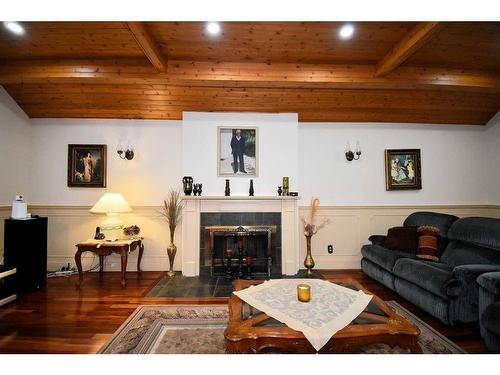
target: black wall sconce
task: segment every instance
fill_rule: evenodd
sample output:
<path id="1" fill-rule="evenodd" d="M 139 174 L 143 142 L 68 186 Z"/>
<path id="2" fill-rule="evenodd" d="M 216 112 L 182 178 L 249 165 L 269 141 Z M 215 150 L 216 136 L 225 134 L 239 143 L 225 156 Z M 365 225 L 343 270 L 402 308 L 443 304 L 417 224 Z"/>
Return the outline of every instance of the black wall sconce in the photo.
<path id="1" fill-rule="evenodd" d="M 356 141 L 356 146 L 354 151 L 352 151 L 350 145 L 349 141 L 348 140 L 345 151 L 345 156 L 347 160 L 347 161 L 358 160 L 360 157 L 362 152 L 361 149 L 359 142 L 360 141 Z"/>
<path id="2" fill-rule="evenodd" d="M 134 153 L 133 148 L 129 143 L 125 149 L 120 143 L 117 148 L 117 152 L 120 158 L 123 159 L 132 160 L 134 157 Z"/>

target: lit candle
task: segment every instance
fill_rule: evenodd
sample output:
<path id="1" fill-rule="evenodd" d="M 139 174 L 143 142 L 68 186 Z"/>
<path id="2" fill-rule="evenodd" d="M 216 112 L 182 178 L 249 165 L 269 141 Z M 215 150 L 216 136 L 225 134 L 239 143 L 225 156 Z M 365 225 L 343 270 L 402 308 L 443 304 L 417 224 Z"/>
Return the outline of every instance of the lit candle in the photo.
<path id="1" fill-rule="evenodd" d="M 297 292 L 298 300 L 302 302 L 309 302 L 311 297 L 311 289 L 309 285 L 307 284 L 298 284 L 297 287 Z"/>

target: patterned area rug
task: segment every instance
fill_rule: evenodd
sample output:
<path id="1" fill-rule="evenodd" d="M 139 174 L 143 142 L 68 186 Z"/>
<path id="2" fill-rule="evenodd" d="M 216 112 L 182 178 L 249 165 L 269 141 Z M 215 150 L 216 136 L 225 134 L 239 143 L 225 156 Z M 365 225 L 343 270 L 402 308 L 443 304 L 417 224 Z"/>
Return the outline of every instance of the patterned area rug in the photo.
<path id="1" fill-rule="evenodd" d="M 198 305 L 184 306 L 147 305 L 138 307 L 113 335 L 109 341 L 97 353 L 111 354 L 225 354 L 225 342 L 223 334 L 228 318 L 227 306 L 202 306 Z M 388 305 L 415 325 L 422 331 L 418 340 L 424 354 L 462 354 L 466 352 L 410 312 L 394 301 L 388 301 Z M 384 344 L 366 346 L 360 353 L 387 354 L 405 354 L 409 352 L 398 347 L 393 348 Z"/>

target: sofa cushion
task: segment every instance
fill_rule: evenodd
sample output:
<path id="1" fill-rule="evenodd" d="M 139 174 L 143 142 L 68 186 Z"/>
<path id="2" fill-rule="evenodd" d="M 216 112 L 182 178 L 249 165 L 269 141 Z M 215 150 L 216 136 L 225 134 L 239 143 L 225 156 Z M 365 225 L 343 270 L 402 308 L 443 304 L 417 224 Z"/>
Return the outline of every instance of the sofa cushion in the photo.
<path id="1" fill-rule="evenodd" d="M 481 318 L 481 322 L 484 327 L 489 331 L 495 335 L 500 336 L 500 302 L 491 304 L 487 307 L 483 314 Z"/>
<path id="2" fill-rule="evenodd" d="M 383 245 L 385 247 L 389 249 L 394 250 L 408 252 L 414 254 L 417 252 L 419 235 L 418 237 L 417 226 L 401 226 L 397 227 L 393 227 L 388 230 L 388 233 Z"/>
<path id="3" fill-rule="evenodd" d="M 423 212 L 416 212 L 411 214 L 405 219 L 404 224 L 406 226 L 434 226 L 438 228 L 440 232 L 441 237 L 447 238 L 447 234 L 449 229 L 454 222 L 458 219 L 458 217 L 451 215 L 433 212 Z"/>
<path id="4" fill-rule="evenodd" d="M 448 245 L 444 253 L 440 258 L 440 262 L 445 263 L 453 267 L 471 264 L 485 264 L 500 265 L 500 251 L 495 250 L 456 240 L 452 240 Z"/>
<path id="5" fill-rule="evenodd" d="M 439 228 L 431 226 L 423 226 L 419 227 L 417 231 L 419 235 L 418 247 L 417 258 L 423 259 L 427 259 L 433 261 L 438 261 L 439 259 L 437 256 L 437 239 L 439 232 Z"/>
<path id="6" fill-rule="evenodd" d="M 384 247 L 376 245 L 364 245 L 361 250 L 363 257 L 368 259 L 379 266 L 388 271 L 392 271 L 395 263 L 398 259 L 406 257 L 414 258 L 415 255 L 405 252 L 393 250 L 388 249 Z"/>
<path id="7" fill-rule="evenodd" d="M 450 240 L 454 240 L 482 247 L 500 251 L 500 219 L 480 217 L 467 217 L 455 221 L 448 232 L 448 237 Z"/>
<path id="8" fill-rule="evenodd" d="M 433 266 L 432 262 L 426 262 L 416 259 L 398 259 L 394 265 L 393 272 L 396 276 L 404 279 L 444 299 L 447 299 L 451 296 L 457 296 L 460 292 L 460 281 L 454 280 L 451 270 Z"/>
<path id="9" fill-rule="evenodd" d="M 433 267 L 441 269 L 446 271 L 450 272 L 454 269 L 452 267 L 446 264 L 438 262 L 432 261 L 421 260 L 422 263 L 427 264 Z"/>
<path id="10" fill-rule="evenodd" d="M 500 299 L 500 266 L 498 266 L 498 272 L 490 272 L 481 274 L 477 279 L 477 283 L 483 288 L 491 293 L 495 295 Z"/>
<path id="11" fill-rule="evenodd" d="M 377 245 L 383 246 L 385 241 L 387 237 L 386 235 L 371 235 L 368 239 L 372 244 Z"/>
<path id="12" fill-rule="evenodd" d="M 439 213 L 421 211 L 423 212 L 416 212 L 409 215 L 404 222 L 404 226 L 434 226 L 439 228 L 439 232 L 437 248 L 437 256 L 439 257 L 443 252 L 448 242 L 448 238 L 447 234 L 449 229 L 454 222 L 458 219 L 458 217 L 451 215 Z"/>

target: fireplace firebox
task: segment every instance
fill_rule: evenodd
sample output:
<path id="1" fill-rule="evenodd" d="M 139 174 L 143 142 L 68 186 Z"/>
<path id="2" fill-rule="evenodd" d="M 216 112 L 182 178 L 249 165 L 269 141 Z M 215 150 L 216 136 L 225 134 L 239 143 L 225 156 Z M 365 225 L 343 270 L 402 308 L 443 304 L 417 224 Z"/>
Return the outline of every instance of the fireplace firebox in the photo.
<path id="1" fill-rule="evenodd" d="M 204 230 L 204 242 L 205 244 L 200 266 L 200 275 L 203 274 L 213 276 L 224 276 L 231 279 L 238 278 L 244 278 L 248 279 L 259 278 L 269 278 L 276 273 L 278 255 L 276 251 L 276 237 L 277 227 L 274 225 L 254 225 L 250 226 L 207 226 Z"/>

